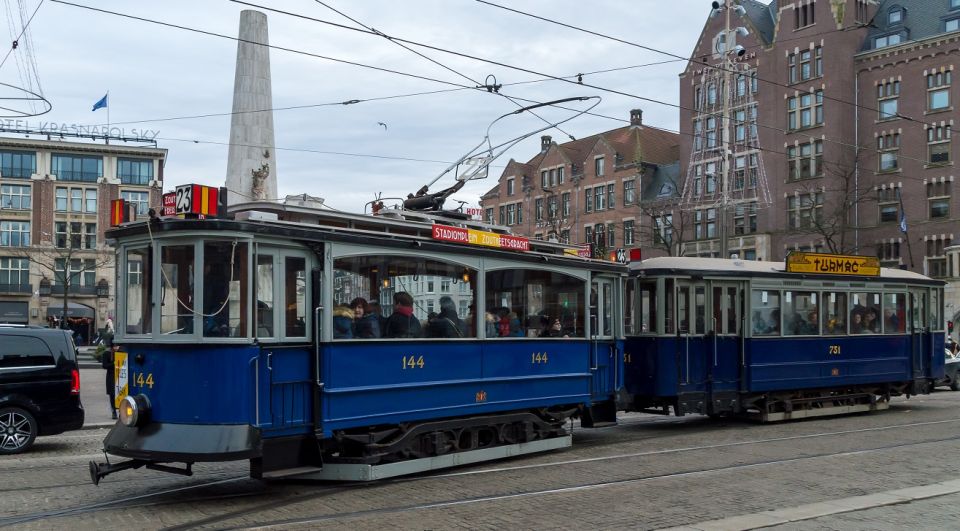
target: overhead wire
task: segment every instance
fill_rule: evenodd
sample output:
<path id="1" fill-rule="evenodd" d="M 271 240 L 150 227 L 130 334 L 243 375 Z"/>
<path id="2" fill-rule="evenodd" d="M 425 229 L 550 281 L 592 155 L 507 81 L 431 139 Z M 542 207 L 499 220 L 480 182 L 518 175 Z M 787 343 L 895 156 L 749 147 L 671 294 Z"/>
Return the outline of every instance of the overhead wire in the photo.
<path id="1" fill-rule="evenodd" d="M 57 3 L 174 28 L 253 44 L 327 60 L 408 76 L 444 84 L 457 86 L 462 89 L 476 89 L 450 82 L 425 77 L 344 60 L 280 46 L 259 43 L 208 31 L 102 9 L 60 0 L 50 0 Z M 675 108 L 697 112 L 697 110 L 676 104 L 595 85 L 566 79 L 562 77 L 542 73 L 532 70 L 433 46 L 396 37 L 390 39 L 427 48 L 536 75 L 548 80 L 561 81 Z M 229 0 L 232 2 L 298 18 L 309 20 L 357 32 L 376 35 L 376 33 L 296 13 L 289 12 L 239 0 Z M 821 136 L 821 140 L 860 150 L 866 148 L 852 144 Z M 781 128 L 764 124 L 756 123 L 757 127 L 761 127 L 784 133 L 792 132 Z M 174 141 L 230 145 L 219 142 L 178 139 L 167 139 Z M 785 155 L 785 153 L 772 150 L 768 148 L 759 148 L 774 153 Z M 905 160 L 914 160 L 925 162 L 921 159 L 900 156 Z M 720 113 L 707 113 L 714 116 L 729 118 Z M 311 150 L 296 150 L 308 152 L 322 152 Z M 670 132 L 678 133 L 664 128 L 658 128 Z M 387 158 L 379 156 L 369 156 L 373 158 Z M 362 156 L 355 154 L 347 155 Z"/>
<path id="2" fill-rule="evenodd" d="M 12 44 L 18 42 L 25 32 L 36 14 L 43 5 L 44 0 L 40 0 L 40 1 L 28 20 L 23 26 L 20 32 L 16 38 L 12 41 L 11 46 L 7 53 L 1 61 L 0 59 L 0 67 L 1 69 L 15 49 L 17 48 Z"/>

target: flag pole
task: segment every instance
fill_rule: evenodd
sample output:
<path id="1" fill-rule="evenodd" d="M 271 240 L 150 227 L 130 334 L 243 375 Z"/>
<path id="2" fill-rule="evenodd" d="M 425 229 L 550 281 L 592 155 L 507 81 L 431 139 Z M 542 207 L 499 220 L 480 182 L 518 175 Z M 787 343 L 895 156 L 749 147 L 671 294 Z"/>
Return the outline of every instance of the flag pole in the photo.
<path id="1" fill-rule="evenodd" d="M 910 268 L 914 270 L 914 262 L 911 243 L 908 232 L 908 227 L 906 221 L 906 216 L 900 187 L 897 187 L 897 196 L 899 201 L 900 211 L 900 229 L 906 239 L 910 262 Z"/>
<path id="2" fill-rule="evenodd" d="M 105 135 L 106 144 L 109 144 L 110 124 L 110 117 L 109 94 L 109 89 L 106 94 L 107 122 L 107 131 Z"/>

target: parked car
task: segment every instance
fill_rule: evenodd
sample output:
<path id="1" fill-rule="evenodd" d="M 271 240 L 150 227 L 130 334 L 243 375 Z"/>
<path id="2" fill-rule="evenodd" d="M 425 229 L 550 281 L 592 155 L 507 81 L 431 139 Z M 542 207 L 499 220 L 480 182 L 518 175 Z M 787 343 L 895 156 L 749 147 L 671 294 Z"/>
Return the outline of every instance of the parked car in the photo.
<path id="1" fill-rule="evenodd" d="M 952 391 L 956 391 L 960 390 L 960 354 L 956 355 L 952 353 L 950 349 L 945 348 L 945 375 L 943 379 L 937 380 L 936 386 L 949 386 Z"/>
<path id="2" fill-rule="evenodd" d="M 0 325 L 0 454 L 14 454 L 29 450 L 37 436 L 52 435 L 81 428 L 84 421 L 84 412 L 80 399 L 80 383 L 76 349 L 69 331 L 28 326 Z"/>

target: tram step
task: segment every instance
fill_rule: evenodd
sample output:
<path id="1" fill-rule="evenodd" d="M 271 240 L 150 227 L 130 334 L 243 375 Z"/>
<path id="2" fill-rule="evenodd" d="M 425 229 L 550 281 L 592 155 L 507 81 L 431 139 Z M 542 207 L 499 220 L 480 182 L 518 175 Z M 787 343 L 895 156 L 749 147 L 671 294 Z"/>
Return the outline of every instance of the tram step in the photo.
<path id="1" fill-rule="evenodd" d="M 318 467 L 304 466 L 306 467 L 297 467 L 266 472 L 262 473 L 262 479 L 276 479 L 293 477 L 308 474 L 314 474 L 320 472 L 322 469 Z"/>

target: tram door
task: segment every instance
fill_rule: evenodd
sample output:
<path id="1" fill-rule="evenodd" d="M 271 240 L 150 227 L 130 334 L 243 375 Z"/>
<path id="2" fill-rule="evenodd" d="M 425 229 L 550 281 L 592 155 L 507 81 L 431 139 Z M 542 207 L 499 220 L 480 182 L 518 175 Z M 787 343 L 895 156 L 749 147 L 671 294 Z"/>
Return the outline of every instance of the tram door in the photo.
<path id="1" fill-rule="evenodd" d="M 732 408 L 738 397 L 740 374 L 740 359 L 742 328 L 742 300 L 743 286 L 736 282 L 711 282 L 709 304 L 712 314 L 709 326 L 707 342 L 708 358 L 706 362 L 710 408 L 707 413 L 718 413 Z"/>
<path id="2" fill-rule="evenodd" d="M 707 307 L 707 284 L 703 281 L 681 281 L 677 282 L 676 292 L 678 349 L 679 402 L 678 406 L 682 413 L 706 413 L 705 409 L 713 355 L 713 339 L 707 337 L 708 326 Z"/>
<path id="3" fill-rule="evenodd" d="M 594 399 L 603 400 L 611 394 L 616 388 L 616 376 L 615 365 L 618 355 L 616 345 L 617 326 L 615 308 L 619 307 L 616 298 L 616 279 L 601 277 L 594 279 L 591 285 L 590 301 L 591 317 L 590 321 L 591 347 L 590 369 L 592 374 L 592 380 L 591 391 Z"/>
<path id="4" fill-rule="evenodd" d="M 914 379 L 926 378 L 928 370 L 924 361 L 924 343 L 926 330 L 928 325 L 927 320 L 927 294 L 926 290 L 910 290 L 910 347 L 912 368 L 912 372 Z"/>

